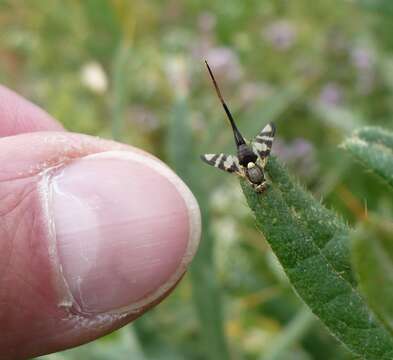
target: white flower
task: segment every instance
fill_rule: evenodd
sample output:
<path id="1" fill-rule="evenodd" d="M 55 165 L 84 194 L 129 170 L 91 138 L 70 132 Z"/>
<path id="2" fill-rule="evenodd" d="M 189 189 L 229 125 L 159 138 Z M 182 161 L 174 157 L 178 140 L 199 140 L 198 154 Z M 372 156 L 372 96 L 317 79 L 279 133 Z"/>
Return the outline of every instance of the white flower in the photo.
<path id="1" fill-rule="evenodd" d="M 176 56 L 169 58 L 165 64 L 165 68 L 168 79 L 171 86 L 177 96 L 182 97 L 186 97 L 188 94 L 189 83 L 187 66 L 185 58 L 181 56 Z"/>
<path id="2" fill-rule="evenodd" d="M 81 81 L 87 88 L 96 93 L 102 94 L 107 90 L 108 84 L 107 77 L 105 72 L 103 68 L 99 63 L 95 62 L 91 62 L 86 64 L 82 67 L 81 74 Z"/>

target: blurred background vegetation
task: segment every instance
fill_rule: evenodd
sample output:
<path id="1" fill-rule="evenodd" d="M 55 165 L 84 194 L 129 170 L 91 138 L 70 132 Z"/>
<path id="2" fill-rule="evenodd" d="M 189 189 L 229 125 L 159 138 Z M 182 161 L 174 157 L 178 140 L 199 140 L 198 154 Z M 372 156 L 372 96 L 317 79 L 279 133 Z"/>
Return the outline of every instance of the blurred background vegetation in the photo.
<path id="1" fill-rule="evenodd" d="M 363 217 L 367 208 L 392 216 L 393 195 L 337 147 L 348 132 L 362 125 L 379 125 L 392 129 L 393 109 L 393 3 L 389 0 L 316 0 L 249 0 L 202 0 L 134 1 L 108 0 L 62 1 L 58 0 L 8 1 L 0 0 L 0 82 L 40 105 L 72 131 L 112 138 L 146 149 L 167 162 L 185 181 L 197 195 L 203 214 L 204 227 L 201 247 L 190 271 L 172 295 L 156 308 L 130 326 L 88 345 L 42 358 L 47 359 L 316 359 L 353 359 L 350 355 L 304 307 L 291 288 L 275 258 L 255 226 L 236 179 L 209 168 L 199 161 L 199 154 L 205 152 L 234 151 L 231 132 L 205 70 L 203 60 L 207 59 L 214 70 L 226 99 L 245 136 L 252 137 L 270 120 L 275 121 L 279 130 L 273 151 L 315 195 L 353 224 Z"/>

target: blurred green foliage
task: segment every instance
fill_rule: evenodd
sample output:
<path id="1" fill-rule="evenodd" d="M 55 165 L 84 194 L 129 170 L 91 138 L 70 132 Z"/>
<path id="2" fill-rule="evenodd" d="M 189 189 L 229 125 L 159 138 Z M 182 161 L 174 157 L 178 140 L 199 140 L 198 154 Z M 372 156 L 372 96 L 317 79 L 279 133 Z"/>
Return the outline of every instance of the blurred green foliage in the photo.
<path id="1" fill-rule="evenodd" d="M 393 276 L 392 259 L 393 251 L 392 242 L 393 234 L 392 223 L 386 220 L 383 222 L 379 219 L 373 219 L 365 224 L 353 234 L 353 257 L 354 265 L 359 277 L 360 286 L 368 302 L 375 313 L 390 332 L 393 333 L 393 304 L 393 298 L 392 294 L 393 284 Z"/>
<path id="2" fill-rule="evenodd" d="M 392 315 L 393 269 L 392 265 L 393 251 L 393 221 L 380 214 L 375 213 L 368 216 L 359 224 L 357 230 L 351 235 L 352 260 L 359 284 L 360 289 L 369 305 L 386 329 L 392 334 Z M 393 133 L 377 127 L 366 127 L 358 130 L 343 143 L 343 148 L 347 150 L 368 170 L 385 183 L 384 187 L 392 187 L 393 181 Z"/>
<path id="3" fill-rule="evenodd" d="M 205 57 L 214 70 L 229 105 L 245 135 L 250 138 L 268 121 L 275 120 L 279 130 L 274 152 L 315 196 L 337 211 L 349 225 L 353 225 L 364 218 L 365 209 L 392 218 L 393 195 L 371 174 L 367 173 L 338 147 L 349 131 L 364 125 L 376 125 L 392 129 L 393 107 L 392 7 L 390 0 L 314 1 L 302 0 L 292 1 L 180 0 L 160 1 L 90 0 L 82 1 L 38 0 L 34 1 L 2 0 L 0 4 L 0 82 L 38 104 L 63 123 L 68 130 L 118 139 L 149 151 L 170 164 L 184 179 L 198 197 L 205 222 L 201 248 L 191 270 L 173 294 L 158 307 L 135 323 L 105 338 L 79 348 L 45 357 L 49 359 L 100 359 L 104 358 L 163 359 L 272 359 L 352 359 L 352 355 L 337 342 L 317 320 L 307 314 L 285 277 L 279 264 L 256 228 L 236 179 L 207 167 L 197 160 L 202 152 L 234 151 L 232 137 L 203 65 Z"/>

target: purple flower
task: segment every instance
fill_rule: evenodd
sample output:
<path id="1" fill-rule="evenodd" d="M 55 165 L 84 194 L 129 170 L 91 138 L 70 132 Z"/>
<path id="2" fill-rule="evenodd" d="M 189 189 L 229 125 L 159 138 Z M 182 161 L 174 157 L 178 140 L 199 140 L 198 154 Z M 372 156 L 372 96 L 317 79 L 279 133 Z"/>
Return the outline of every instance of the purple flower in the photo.
<path id="1" fill-rule="evenodd" d="M 204 12 L 199 15 L 197 20 L 198 24 L 198 26 L 202 32 L 209 32 L 213 30 L 216 24 L 216 16 L 213 14 L 208 12 Z"/>
<path id="2" fill-rule="evenodd" d="M 272 153 L 275 154 L 287 164 L 300 176 L 307 177 L 311 177 L 317 172 L 318 168 L 318 164 L 315 157 L 315 150 L 312 144 L 306 140 L 302 138 L 297 138 L 291 142 L 287 143 L 280 139 L 276 139 L 272 149 Z"/>
<path id="3" fill-rule="evenodd" d="M 247 82 L 243 84 L 242 84 L 240 88 L 239 95 L 240 101 L 243 105 L 247 105 L 252 103 L 257 99 L 263 98 L 272 93 L 271 87 L 268 84 L 251 82 Z"/>
<path id="4" fill-rule="evenodd" d="M 340 87 L 335 83 L 327 83 L 321 90 L 319 97 L 319 101 L 322 105 L 331 106 L 338 106 L 342 101 L 342 91 Z"/>
<path id="5" fill-rule="evenodd" d="M 262 34 L 266 40 L 270 42 L 277 50 L 284 51 L 288 50 L 292 47 L 296 40 L 297 34 L 297 30 L 294 24 L 286 20 L 280 20 L 274 22 L 269 25 L 263 30 Z"/>
<path id="6" fill-rule="evenodd" d="M 128 116 L 129 122 L 133 123 L 140 127 L 143 131 L 148 132 L 157 129 L 159 125 L 159 121 L 155 115 L 148 109 L 141 105 L 131 106 L 128 110 Z"/>
<path id="7" fill-rule="evenodd" d="M 276 154 L 281 158 L 287 162 L 291 162 L 300 158 L 307 156 L 313 149 L 311 143 L 301 138 L 297 138 L 290 143 L 285 143 L 280 139 L 276 139 L 273 148 L 272 152 Z"/>
<path id="8" fill-rule="evenodd" d="M 375 80 L 374 68 L 375 60 L 375 56 L 374 52 L 370 49 L 365 47 L 359 47 L 352 49 L 351 54 L 352 64 L 357 70 L 358 79 L 357 84 L 357 88 L 359 92 L 365 95 L 371 92 L 374 86 Z"/>
<path id="9" fill-rule="evenodd" d="M 353 65 L 360 71 L 369 70 L 373 67 L 375 61 L 375 57 L 373 52 L 369 48 L 363 47 L 356 47 L 358 48 L 354 48 L 351 52 L 351 57 Z"/>
<path id="10" fill-rule="evenodd" d="M 231 80 L 235 81 L 239 79 L 242 75 L 242 70 L 237 56 L 235 52 L 229 48 L 221 47 L 216 47 L 208 50 L 205 56 L 210 65 L 217 77 L 224 77 Z"/>

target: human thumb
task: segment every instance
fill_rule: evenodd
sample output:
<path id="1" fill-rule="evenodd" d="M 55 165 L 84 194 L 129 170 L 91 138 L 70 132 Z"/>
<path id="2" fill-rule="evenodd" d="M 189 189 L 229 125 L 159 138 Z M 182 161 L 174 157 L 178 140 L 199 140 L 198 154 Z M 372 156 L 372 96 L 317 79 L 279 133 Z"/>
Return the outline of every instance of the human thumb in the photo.
<path id="1" fill-rule="evenodd" d="M 0 291 L 0 321 L 2 325 L 0 341 L 0 359 L 27 358 L 78 345 L 101 336 L 131 321 L 166 296 L 182 276 L 196 251 L 200 234 L 200 220 L 199 209 L 195 199 L 184 183 L 164 164 L 152 156 L 131 147 L 83 135 L 60 132 L 36 132 L 0 138 Z"/>

